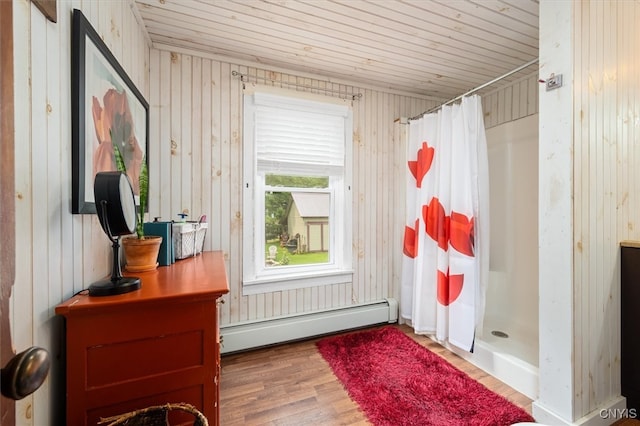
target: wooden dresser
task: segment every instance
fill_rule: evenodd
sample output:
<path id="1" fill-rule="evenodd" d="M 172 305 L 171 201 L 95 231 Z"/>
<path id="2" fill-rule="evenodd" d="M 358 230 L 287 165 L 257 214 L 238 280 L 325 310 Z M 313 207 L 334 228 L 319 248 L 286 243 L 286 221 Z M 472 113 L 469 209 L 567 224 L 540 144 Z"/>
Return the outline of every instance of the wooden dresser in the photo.
<path id="1" fill-rule="evenodd" d="M 95 425 L 100 418 L 119 414 L 154 405 L 183 402 L 190 403 L 203 412 L 211 425 L 219 425 L 219 382 L 220 360 L 218 312 L 218 299 L 229 290 L 223 255 L 217 251 L 202 253 L 196 257 L 178 261 L 171 266 L 160 267 L 154 271 L 132 274 L 141 278 L 142 286 L 140 290 L 116 296 L 96 297 L 80 294 L 73 297 L 56 307 L 55 313 L 66 317 L 66 331 L 67 425 Z M 179 414 L 170 420 L 179 422 L 183 419 Z"/>
<path id="2" fill-rule="evenodd" d="M 640 410 L 640 364 L 638 360 L 640 356 L 640 318 L 638 311 L 640 304 L 640 241 L 621 241 L 621 248 L 621 342 L 621 394 L 626 397 L 627 408 L 631 409 Z"/>

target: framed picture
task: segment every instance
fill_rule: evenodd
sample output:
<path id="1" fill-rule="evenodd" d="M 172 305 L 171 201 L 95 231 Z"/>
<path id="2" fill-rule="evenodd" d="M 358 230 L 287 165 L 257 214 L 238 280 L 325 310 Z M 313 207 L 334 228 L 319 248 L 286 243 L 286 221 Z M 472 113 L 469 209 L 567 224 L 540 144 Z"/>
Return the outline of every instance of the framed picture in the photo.
<path id="1" fill-rule="evenodd" d="M 99 171 L 117 171 L 114 147 L 118 147 L 121 153 L 138 203 L 139 187 L 138 180 L 142 164 L 148 157 L 149 105 L 118 62 L 80 10 L 75 9 L 73 13 L 72 46 L 72 213 L 87 214 L 96 212 L 93 190 L 94 177 Z"/>

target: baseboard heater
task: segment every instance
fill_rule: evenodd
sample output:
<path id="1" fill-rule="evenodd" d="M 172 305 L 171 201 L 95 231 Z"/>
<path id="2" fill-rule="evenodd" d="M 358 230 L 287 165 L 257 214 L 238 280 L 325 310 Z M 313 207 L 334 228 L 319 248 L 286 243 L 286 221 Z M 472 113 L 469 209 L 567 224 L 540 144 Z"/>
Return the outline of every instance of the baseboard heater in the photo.
<path id="1" fill-rule="evenodd" d="M 381 301 L 346 307 L 278 318 L 226 326 L 222 326 L 220 331 L 222 343 L 221 353 L 225 354 L 292 341 L 373 325 L 385 323 L 396 323 L 398 318 L 398 305 L 396 299 L 386 299 Z"/>

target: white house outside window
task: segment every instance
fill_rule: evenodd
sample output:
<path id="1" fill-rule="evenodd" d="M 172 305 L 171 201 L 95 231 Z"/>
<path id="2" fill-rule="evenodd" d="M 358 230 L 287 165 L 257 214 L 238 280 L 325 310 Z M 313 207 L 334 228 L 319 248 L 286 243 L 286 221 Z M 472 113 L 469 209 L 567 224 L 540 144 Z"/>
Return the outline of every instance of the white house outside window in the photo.
<path id="1" fill-rule="evenodd" d="M 329 284 L 352 282 L 351 249 L 351 174 L 352 114 L 350 101 L 311 94 L 264 87 L 251 86 L 244 90 L 244 146 L 243 249 L 244 253 L 243 272 L 244 294 L 249 294 Z"/>

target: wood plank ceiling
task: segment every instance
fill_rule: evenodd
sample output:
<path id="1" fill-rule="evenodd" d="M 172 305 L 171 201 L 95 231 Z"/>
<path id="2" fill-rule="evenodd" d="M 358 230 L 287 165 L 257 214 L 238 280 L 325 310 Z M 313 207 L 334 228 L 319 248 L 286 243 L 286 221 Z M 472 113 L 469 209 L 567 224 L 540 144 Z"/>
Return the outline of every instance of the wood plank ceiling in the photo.
<path id="1" fill-rule="evenodd" d="M 337 82 L 344 82 L 447 100 L 452 98 L 514 69 L 538 57 L 538 0 L 215 0 L 134 0 L 154 46 L 162 48 L 181 48 L 203 52 L 226 61 L 281 71 L 295 71 Z M 535 64 L 504 80 L 511 81 L 537 70 Z"/>

